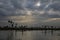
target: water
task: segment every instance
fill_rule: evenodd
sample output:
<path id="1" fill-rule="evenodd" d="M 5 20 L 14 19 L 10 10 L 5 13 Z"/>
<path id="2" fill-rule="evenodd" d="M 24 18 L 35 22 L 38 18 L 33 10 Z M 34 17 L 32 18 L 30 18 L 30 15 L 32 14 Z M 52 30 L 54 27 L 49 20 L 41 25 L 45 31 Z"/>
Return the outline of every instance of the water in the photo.
<path id="1" fill-rule="evenodd" d="M 23 33 L 20 31 L 16 31 L 12 30 L 14 31 L 0 31 L 0 40 L 60 40 L 60 31 L 50 31 L 52 30 L 47 31 L 43 30 L 45 31 L 39 31 L 41 30 L 37 31 L 24 31 Z"/>

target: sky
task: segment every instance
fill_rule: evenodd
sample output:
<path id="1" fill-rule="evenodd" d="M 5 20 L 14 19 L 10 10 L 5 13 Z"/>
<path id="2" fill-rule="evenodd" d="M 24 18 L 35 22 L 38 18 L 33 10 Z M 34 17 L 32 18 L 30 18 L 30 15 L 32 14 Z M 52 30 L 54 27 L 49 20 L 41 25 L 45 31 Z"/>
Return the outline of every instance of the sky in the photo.
<path id="1" fill-rule="evenodd" d="M 15 23 L 27 25 L 35 25 L 33 26 L 42 25 L 50 25 L 59 26 L 60 20 L 60 0 L 0 0 L 0 25 L 5 25 L 9 23 L 6 21 L 11 20 L 15 22 Z"/>

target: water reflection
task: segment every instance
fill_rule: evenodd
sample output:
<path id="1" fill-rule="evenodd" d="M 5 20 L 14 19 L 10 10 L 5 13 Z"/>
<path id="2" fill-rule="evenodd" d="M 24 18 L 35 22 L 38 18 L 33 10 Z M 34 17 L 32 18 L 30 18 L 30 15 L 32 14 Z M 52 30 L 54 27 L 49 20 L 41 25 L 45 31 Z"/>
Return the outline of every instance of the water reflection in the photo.
<path id="1" fill-rule="evenodd" d="M 20 31 L 16 31 L 12 30 L 14 31 L 0 31 L 0 40 L 60 40 L 60 32 L 59 31 L 51 30 L 46 30 L 40 31 L 42 30 L 36 31 L 24 31 L 23 33 Z"/>

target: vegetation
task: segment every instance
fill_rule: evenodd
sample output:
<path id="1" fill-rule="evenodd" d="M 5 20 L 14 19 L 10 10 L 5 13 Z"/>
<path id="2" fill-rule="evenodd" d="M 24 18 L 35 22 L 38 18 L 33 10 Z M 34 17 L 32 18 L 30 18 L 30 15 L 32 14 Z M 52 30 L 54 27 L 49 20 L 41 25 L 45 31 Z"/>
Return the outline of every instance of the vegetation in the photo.
<path id="1" fill-rule="evenodd" d="M 60 28 L 57 28 L 53 26 L 47 27 L 48 26 L 40 27 L 29 27 L 29 28 L 26 26 L 22 25 L 18 27 L 17 28 L 17 24 L 13 24 L 15 23 L 9 20 L 8 22 L 11 24 L 11 27 L 7 26 L 1 27 L 0 25 L 0 30 L 24 30 L 22 31 L 31 30 L 60 30 Z M 15 26 L 14 27 L 14 25 L 15 25 Z"/>

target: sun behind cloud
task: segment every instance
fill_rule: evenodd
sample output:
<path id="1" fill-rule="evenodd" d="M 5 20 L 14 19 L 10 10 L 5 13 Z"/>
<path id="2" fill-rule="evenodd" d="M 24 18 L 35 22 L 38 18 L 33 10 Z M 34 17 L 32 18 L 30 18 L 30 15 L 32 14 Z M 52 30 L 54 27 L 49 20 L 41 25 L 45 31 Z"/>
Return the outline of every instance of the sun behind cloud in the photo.
<path id="1" fill-rule="evenodd" d="M 38 2 L 34 5 L 38 7 L 42 4 L 39 2 Z"/>

